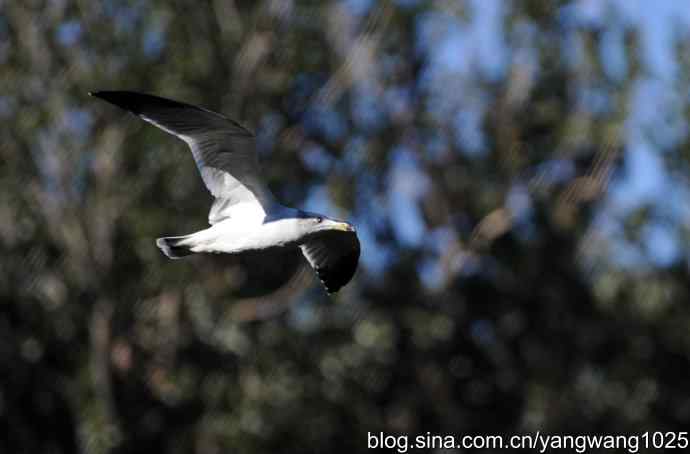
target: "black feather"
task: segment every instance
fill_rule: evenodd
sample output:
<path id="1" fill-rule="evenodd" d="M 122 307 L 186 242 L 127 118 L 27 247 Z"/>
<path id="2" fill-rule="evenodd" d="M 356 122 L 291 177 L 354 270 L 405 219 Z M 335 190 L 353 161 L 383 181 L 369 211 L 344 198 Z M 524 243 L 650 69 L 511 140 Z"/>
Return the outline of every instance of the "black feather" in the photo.
<path id="1" fill-rule="evenodd" d="M 360 245 L 354 232 L 335 232 L 323 232 L 318 240 L 312 240 L 312 244 L 305 245 L 307 254 L 317 275 L 329 294 L 335 293 L 352 279 L 356 271 L 360 254 Z M 329 247 L 331 241 L 335 242 Z"/>
<path id="2" fill-rule="evenodd" d="M 189 104 L 153 95 L 129 91 L 106 91 L 89 92 L 89 95 L 99 98 L 130 112 L 139 115 L 151 115 L 157 111 L 159 112 L 173 109 L 177 110 L 181 109 L 201 112 L 207 115 L 209 114 L 218 118 L 226 121 L 248 136 L 254 136 L 251 132 L 235 121 L 228 118 L 223 115 L 213 111 Z"/>

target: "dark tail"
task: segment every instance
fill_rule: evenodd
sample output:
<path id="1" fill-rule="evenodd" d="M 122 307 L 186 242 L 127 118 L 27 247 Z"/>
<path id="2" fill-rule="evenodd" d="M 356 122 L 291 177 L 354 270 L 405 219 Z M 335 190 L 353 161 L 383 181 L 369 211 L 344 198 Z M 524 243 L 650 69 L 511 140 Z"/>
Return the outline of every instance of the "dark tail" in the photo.
<path id="1" fill-rule="evenodd" d="M 171 259 L 178 259 L 183 257 L 195 253 L 189 250 L 189 246 L 183 245 L 178 245 L 181 241 L 188 238 L 188 236 L 178 236 L 174 237 L 165 237 L 156 239 L 156 244 L 161 250 L 165 255 Z"/>

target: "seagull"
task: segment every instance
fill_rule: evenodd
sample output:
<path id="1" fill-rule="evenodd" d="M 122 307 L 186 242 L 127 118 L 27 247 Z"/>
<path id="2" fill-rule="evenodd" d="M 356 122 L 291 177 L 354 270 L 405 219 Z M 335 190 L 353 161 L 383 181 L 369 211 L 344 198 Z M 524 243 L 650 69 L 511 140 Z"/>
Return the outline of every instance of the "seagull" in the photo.
<path id="1" fill-rule="evenodd" d="M 189 146 L 203 181 L 214 199 L 208 218 L 210 227 L 187 235 L 157 238 L 156 245 L 169 259 L 176 259 L 199 253 L 217 253 L 237 255 L 264 254 L 267 260 L 272 260 L 272 251 L 289 249 L 300 250 L 319 278 L 329 294 L 336 292 L 350 281 L 357 268 L 360 252 L 360 246 L 355 228 L 352 224 L 322 215 L 285 206 L 279 203 L 264 183 L 259 166 L 253 134 L 238 123 L 218 113 L 196 106 L 152 95 L 128 91 L 97 91 L 89 94 L 115 105 L 136 115 L 145 121 L 182 140 Z"/>

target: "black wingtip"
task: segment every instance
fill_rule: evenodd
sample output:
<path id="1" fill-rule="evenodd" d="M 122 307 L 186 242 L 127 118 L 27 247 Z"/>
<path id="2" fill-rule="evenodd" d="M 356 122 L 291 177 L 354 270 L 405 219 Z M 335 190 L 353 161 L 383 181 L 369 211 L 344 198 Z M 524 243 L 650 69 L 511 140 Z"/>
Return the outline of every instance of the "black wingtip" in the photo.
<path id="1" fill-rule="evenodd" d="M 186 103 L 172 100 L 153 95 L 130 91 L 103 90 L 105 91 L 88 92 L 90 96 L 96 97 L 138 115 L 158 109 L 190 109 L 195 110 L 216 116 L 221 118 L 240 130 L 243 134 L 250 137 L 254 136 L 253 133 L 235 121 L 230 119 L 219 113 L 203 108 Z"/>
<path id="2" fill-rule="evenodd" d="M 113 91 L 100 90 L 98 91 L 89 91 L 88 94 L 89 96 L 103 98 L 105 95 L 106 97 L 108 93 L 118 93 Z"/>
<path id="3" fill-rule="evenodd" d="M 97 90 L 99 91 L 90 91 L 89 90 L 88 95 L 92 97 L 103 98 L 108 94 L 106 93 L 112 93 L 112 92 L 101 90 Z"/>
<path id="4" fill-rule="evenodd" d="M 99 98 L 121 108 L 137 114 L 141 113 L 147 106 L 168 107 L 176 108 L 183 107 L 190 107 L 188 105 L 167 99 L 152 95 L 129 91 L 113 91 L 106 90 L 88 93 L 92 96 Z"/>
<path id="5" fill-rule="evenodd" d="M 339 290 L 351 281 L 356 271 L 358 264 L 361 250 L 359 242 L 355 233 L 350 233 L 351 237 L 353 241 L 352 245 L 352 249 L 340 257 L 337 263 L 318 267 L 316 271 L 327 292 L 331 295 L 338 292 Z"/>

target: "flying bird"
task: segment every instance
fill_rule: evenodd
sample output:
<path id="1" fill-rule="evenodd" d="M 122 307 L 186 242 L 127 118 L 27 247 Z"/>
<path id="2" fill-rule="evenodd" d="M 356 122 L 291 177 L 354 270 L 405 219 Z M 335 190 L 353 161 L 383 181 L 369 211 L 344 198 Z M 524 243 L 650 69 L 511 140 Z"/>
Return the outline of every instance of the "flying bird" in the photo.
<path id="1" fill-rule="evenodd" d="M 350 281 L 357 268 L 360 252 L 360 246 L 354 226 L 348 222 L 332 219 L 321 214 L 307 212 L 280 204 L 266 186 L 261 175 L 253 134 L 236 122 L 218 113 L 188 104 L 152 95 L 126 91 L 97 91 L 89 94 L 135 114 L 145 121 L 187 142 L 204 183 L 214 198 L 208 218 L 209 228 L 188 235 L 157 238 L 156 244 L 167 257 L 174 259 L 197 253 L 219 253 L 235 255 L 265 253 L 268 261 L 273 256 L 269 252 L 284 248 L 299 249 L 314 270 L 329 293 L 334 293 Z"/>

